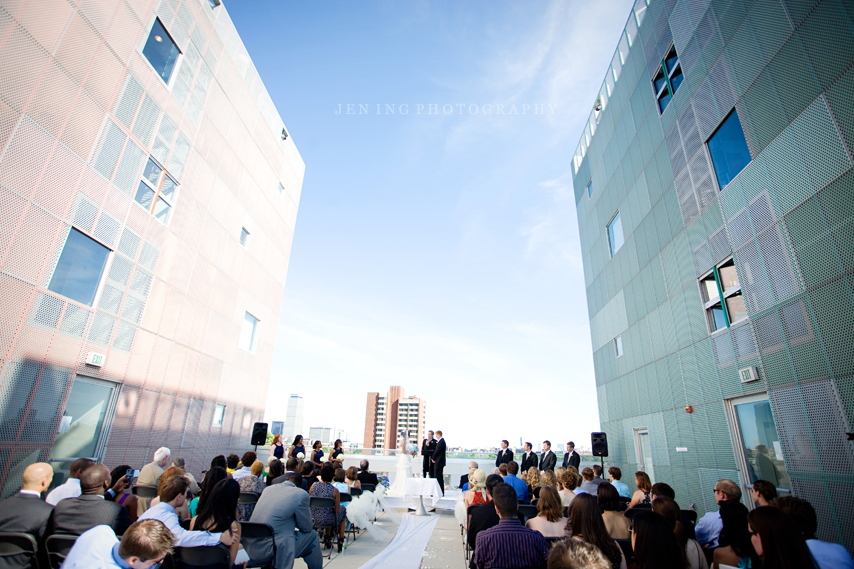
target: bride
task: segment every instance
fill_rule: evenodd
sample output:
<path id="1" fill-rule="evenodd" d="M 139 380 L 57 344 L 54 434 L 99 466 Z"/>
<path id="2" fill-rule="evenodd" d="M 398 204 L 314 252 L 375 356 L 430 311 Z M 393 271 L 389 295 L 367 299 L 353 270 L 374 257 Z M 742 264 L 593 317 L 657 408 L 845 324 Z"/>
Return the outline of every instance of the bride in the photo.
<path id="1" fill-rule="evenodd" d="M 403 495 L 405 492 L 405 485 L 406 479 L 413 476 L 411 467 L 412 457 L 416 453 L 411 447 L 408 440 L 408 436 L 406 431 L 401 431 L 398 443 L 398 461 L 396 467 L 396 473 L 394 481 L 388 493 L 390 495 Z"/>

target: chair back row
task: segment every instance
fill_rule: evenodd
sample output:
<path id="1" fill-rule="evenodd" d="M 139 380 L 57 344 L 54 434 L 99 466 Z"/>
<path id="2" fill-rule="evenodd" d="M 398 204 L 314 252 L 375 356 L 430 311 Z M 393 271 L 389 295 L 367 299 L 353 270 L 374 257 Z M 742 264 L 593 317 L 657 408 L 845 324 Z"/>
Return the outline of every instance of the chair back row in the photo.
<path id="1" fill-rule="evenodd" d="M 158 488 L 153 486 L 139 485 L 134 485 L 131 490 L 132 493 L 140 498 L 148 499 L 152 499 L 158 496 Z"/>

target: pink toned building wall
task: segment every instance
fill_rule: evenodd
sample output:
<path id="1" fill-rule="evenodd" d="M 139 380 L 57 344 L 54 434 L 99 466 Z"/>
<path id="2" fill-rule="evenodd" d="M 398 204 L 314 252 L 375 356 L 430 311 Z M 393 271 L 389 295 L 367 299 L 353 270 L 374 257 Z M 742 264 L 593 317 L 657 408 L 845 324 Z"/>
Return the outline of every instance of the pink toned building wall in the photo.
<path id="1" fill-rule="evenodd" d="M 21 470 L 33 461 L 48 460 L 74 380 L 83 375 L 117 384 L 96 456 L 111 468 L 124 462 L 140 469 L 160 446 L 169 446 L 197 475 L 215 455 L 248 450 L 252 424 L 263 416 L 278 321 L 305 166 L 291 138 L 281 141 L 283 125 L 223 5 L 212 8 L 207 0 L 20 0 L 0 3 L 0 482 L 3 498 L 19 488 Z M 47 290 L 71 227 L 111 250 L 91 307 Z M 133 199 L 148 157 L 153 157 L 179 183 L 168 223 L 164 225 Z M 182 52 L 168 85 L 164 82 L 141 52 L 157 16 Z M 245 312 L 260 320 L 254 353 L 238 348 Z M 102 368 L 84 364 L 90 351 L 106 355 Z M 221 427 L 212 425 L 216 405 L 226 405 Z M 240 245 L 241 227 L 250 231 L 248 247 Z"/>

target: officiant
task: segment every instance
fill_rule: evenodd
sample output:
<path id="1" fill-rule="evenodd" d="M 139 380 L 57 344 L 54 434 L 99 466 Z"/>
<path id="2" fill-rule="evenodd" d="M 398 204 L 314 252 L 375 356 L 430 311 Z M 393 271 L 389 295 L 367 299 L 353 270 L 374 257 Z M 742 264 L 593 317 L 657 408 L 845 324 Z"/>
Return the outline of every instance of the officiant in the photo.
<path id="1" fill-rule="evenodd" d="M 423 478 L 434 477 L 434 466 L 431 460 L 434 451 L 438 442 L 435 438 L 433 431 L 428 431 L 427 436 L 423 441 L 421 451 L 423 459 Z"/>

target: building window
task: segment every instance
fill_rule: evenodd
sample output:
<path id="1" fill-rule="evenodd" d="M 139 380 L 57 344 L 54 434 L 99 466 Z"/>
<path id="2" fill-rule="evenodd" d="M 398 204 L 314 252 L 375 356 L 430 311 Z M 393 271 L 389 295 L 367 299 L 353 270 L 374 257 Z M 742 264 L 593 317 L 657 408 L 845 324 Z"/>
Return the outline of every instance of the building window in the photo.
<path id="1" fill-rule="evenodd" d="M 668 104 L 683 81 L 683 76 L 680 63 L 675 49 L 672 45 L 666 57 L 662 61 L 653 79 L 653 84 L 660 113 L 663 113 Z"/>
<path id="2" fill-rule="evenodd" d="M 748 317 L 734 261 L 731 259 L 716 267 L 700 280 L 701 296 L 703 300 L 710 332 L 714 332 L 730 326 Z"/>
<path id="3" fill-rule="evenodd" d="M 591 197 L 593 192 L 592 180 L 588 183 L 587 188 L 588 197 Z"/>
<path id="4" fill-rule="evenodd" d="M 624 243 L 623 227 L 622 229 L 620 212 L 618 210 L 607 226 L 610 251 L 610 255 L 612 258 Z"/>
<path id="5" fill-rule="evenodd" d="M 737 112 L 734 108 L 709 139 L 707 143 L 720 190 L 724 189 L 744 168 L 752 160 Z"/>
<path id="6" fill-rule="evenodd" d="M 244 226 L 243 228 L 242 226 L 239 239 L 240 244 L 245 248 L 247 247 L 249 237 L 249 233 Z"/>
<path id="7" fill-rule="evenodd" d="M 253 353 L 255 352 L 257 341 L 257 331 L 259 320 L 246 311 L 241 332 L 239 347 L 244 350 Z"/>
<path id="8" fill-rule="evenodd" d="M 217 404 L 214 413 L 212 426 L 216 428 L 222 428 L 224 419 L 225 407 L 227 407 L 223 404 Z"/>
<path id="9" fill-rule="evenodd" d="M 160 19 L 156 18 L 143 49 L 143 54 L 161 78 L 168 84 L 178 58 L 180 51 L 171 37 L 166 31 Z"/>
<path id="10" fill-rule="evenodd" d="M 134 199 L 140 205 L 164 225 L 168 224 L 176 194 L 178 185 L 170 175 L 150 157 L 144 171 Z"/>
<path id="11" fill-rule="evenodd" d="M 69 233 L 48 287 L 50 291 L 88 306 L 92 306 L 99 286 L 110 250 L 106 247 L 77 230 L 72 228 Z"/>
<path id="12" fill-rule="evenodd" d="M 623 354 L 623 345 L 621 336 L 622 335 L 618 336 L 614 339 L 614 343 L 615 353 L 616 357 L 621 357 Z"/>
<path id="13" fill-rule="evenodd" d="M 221 4 L 221 1 L 219 0 L 208 0 L 209 5 L 211 9 L 213 9 L 217 7 Z"/>

